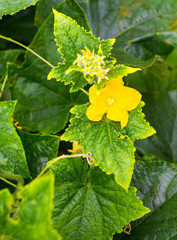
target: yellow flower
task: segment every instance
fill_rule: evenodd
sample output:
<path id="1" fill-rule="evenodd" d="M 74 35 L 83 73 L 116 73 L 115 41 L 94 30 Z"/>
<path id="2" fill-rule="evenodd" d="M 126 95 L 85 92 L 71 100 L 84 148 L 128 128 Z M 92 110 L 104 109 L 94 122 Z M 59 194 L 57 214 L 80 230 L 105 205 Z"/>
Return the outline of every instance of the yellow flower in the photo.
<path id="1" fill-rule="evenodd" d="M 83 147 L 78 145 L 78 142 L 74 141 L 72 145 L 72 150 L 67 150 L 70 152 L 74 153 L 78 151 L 79 150 L 83 149 Z"/>
<path id="2" fill-rule="evenodd" d="M 127 125 L 129 116 L 128 115 L 128 111 L 135 109 L 138 105 L 141 99 L 141 94 L 136 90 L 132 88 L 124 86 L 124 83 L 121 76 L 116 79 L 110 80 L 103 89 L 102 88 L 100 92 L 98 92 L 94 84 L 89 90 L 89 97 L 91 104 L 88 108 L 86 114 L 89 120 L 94 121 L 100 121 L 105 113 L 108 119 L 116 121 L 120 121 L 121 125 L 122 128 L 126 126 Z"/>

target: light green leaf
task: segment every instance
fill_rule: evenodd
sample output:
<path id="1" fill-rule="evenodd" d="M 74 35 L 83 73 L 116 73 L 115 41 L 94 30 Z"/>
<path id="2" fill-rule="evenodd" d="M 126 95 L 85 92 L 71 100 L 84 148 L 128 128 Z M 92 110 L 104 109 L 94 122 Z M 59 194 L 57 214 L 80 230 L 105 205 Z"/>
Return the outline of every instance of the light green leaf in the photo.
<path id="1" fill-rule="evenodd" d="M 79 158 L 74 158 L 72 159 L 63 159 L 54 164 L 50 168 L 55 175 L 56 188 L 55 193 L 53 217 L 54 224 L 65 240 L 73 240 L 88 239 L 103 240 L 112 239 L 112 235 L 116 232 L 121 232 L 123 228 L 124 224 L 128 224 L 132 219 L 136 219 L 149 212 L 149 209 L 144 207 L 141 202 L 136 196 L 136 189 L 131 187 L 128 193 L 115 182 L 113 175 L 107 175 L 104 173 L 97 167 L 89 169 L 88 164 Z"/>
<path id="2" fill-rule="evenodd" d="M 121 236 L 117 239 L 126 240 L 124 239 L 135 240 L 157 239 L 161 240 L 176 239 L 177 231 L 177 211 L 176 207 L 177 197 L 177 168 L 176 164 L 172 163 L 168 163 L 163 161 L 143 162 L 139 161 L 135 164 L 135 168 L 132 180 L 132 185 L 138 189 L 137 194 L 146 206 L 151 209 L 151 213 L 142 218 L 136 222 L 132 224 L 131 236 Z"/>
<path id="3" fill-rule="evenodd" d="M 126 131 L 125 132 L 130 138 L 134 143 L 135 139 L 143 139 L 147 138 L 152 135 L 156 133 L 156 132 L 153 127 L 150 126 L 149 122 L 146 122 L 144 118 L 145 116 L 143 112 L 142 114 L 142 107 L 145 105 L 144 102 L 140 102 L 140 103 L 137 108 L 129 112 L 129 120 L 127 125 L 124 131 L 124 129 L 123 128 L 122 132 Z"/>
<path id="4" fill-rule="evenodd" d="M 25 152 L 30 172 L 30 175 L 34 178 L 40 173 L 45 166 L 48 161 L 52 159 L 57 157 L 59 144 L 59 137 L 50 135 L 28 134 L 17 129 L 17 132 L 21 139 Z"/>
<path id="5" fill-rule="evenodd" d="M 120 134 L 120 126 L 119 122 L 114 122 L 107 119 L 97 122 L 93 122 L 88 119 L 86 115 L 86 112 L 88 105 L 84 105 L 80 106 L 77 106 L 72 109 L 71 113 L 76 114 L 71 120 L 71 124 L 64 134 L 61 138 L 61 140 L 72 141 L 70 142 L 77 141 L 79 145 L 84 147 L 84 153 L 91 152 L 96 164 L 104 171 L 108 174 L 114 173 L 117 183 L 121 185 L 123 188 L 127 189 L 130 183 L 133 170 L 134 161 L 134 149 L 133 144 L 128 137 Z"/>
<path id="6" fill-rule="evenodd" d="M 29 172 L 27 164 L 24 150 L 20 139 L 16 132 L 15 128 L 12 123 L 12 116 L 16 103 L 15 101 L 13 102 L 0 102 L 0 171 L 7 173 L 9 173 L 19 175 L 25 178 L 29 177 Z"/>
<path id="7" fill-rule="evenodd" d="M 95 164 L 108 174 L 114 173 L 117 183 L 126 189 L 128 188 L 130 183 L 133 169 L 134 161 L 134 151 L 133 142 L 135 139 L 144 138 L 149 136 L 155 133 L 155 132 L 143 118 L 144 116 L 141 112 L 141 106 L 143 106 L 143 103 L 140 104 L 134 111 L 130 112 L 129 117 L 129 121 L 127 127 L 121 129 L 119 122 L 112 121 L 104 117 L 101 121 L 97 122 L 91 121 L 87 118 L 86 113 L 87 108 L 88 104 L 80 106 L 76 106 L 70 110 L 75 115 L 70 119 L 71 124 L 64 134 L 62 135 L 61 139 L 64 140 L 73 142 L 74 141 L 78 141 L 79 145 L 84 147 L 84 153 L 91 152 L 95 161 Z"/>
<path id="8" fill-rule="evenodd" d="M 79 72 L 72 72 L 66 75 L 66 71 L 73 63 L 77 59 L 77 54 L 81 54 L 81 50 L 85 50 L 86 46 L 92 53 L 93 49 L 97 55 L 100 43 L 101 47 L 104 56 L 108 56 L 114 42 L 114 39 L 104 40 L 101 41 L 93 36 L 91 32 L 87 32 L 74 21 L 74 20 L 67 16 L 54 10 L 55 20 L 54 29 L 55 29 L 54 33 L 56 38 L 56 41 L 59 46 L 59 51 L 62 55 L 63 60 L 64 58 L 64 63 L 60 63 L 59 66 L 53 69 L 48 76 L 48 79 L 55 78 L 59 81 L 63 81 L 67 84 L 72 83 L 73 85 L 71 91 L 77 91 L 81 88 L 85 86 L 87 82 L 84 78 L 83 74 Z"/>
<path id="9" fill-rule="evenodd" d="M 136 73 L 134 72 L 142 70 L 139 68 L 133 68 L 128 66 L 122 65 L 116 65 L 115 67 L 111 68 L 111 69 L 108 73 L 108 75 L 107 75 L 110 80 L 113 79 L 117 78 L 118 76 L 123 77 L 128 75 L 129 74 Z"/>
<path id="10" fill-rule="evenodd" d="M 3 189 L 5 190 L 0 191 L 0 239 L 2 239 L 4 238 L 1 238 L 1 234 L 3 231 L 5 227 L 8 220 L 8 215 L 11 204 L 12 206 L 13 198 L 8 189 Z"/>
<path id="11" fill-rule="evenodd" d="M 26 1 L 18 0 L 13 0 L 9 1 L 5 0 L 0 0 L 0 20 L 4 14 L 5 15 L 9 14 L 11 15 L 15 13 L 21 11 L 19 10 L 25 9 L 30 6 L 33 5 L 35 5 L 38 0 L 24 0 Z"/>
<path id="12" fill-rule="evenodd" d="M 57 232 L 52 228 L 51 223 L 52 225 L 51 218 L 51 212 L 53 208 L 54 183 L 54 180 L 52 175 L 34 181 L 28 185 L 25 186 L 21 191 L 17 193 L 18 199 L 20 199 L 20 202 L 17 208 L 15 213 L 11 213 L 7 207 L 8 206 L 11 211 L 12 205 L 12 197 L 7 190 L 1 190 L 0 195 L 3 194 L 3 196 L 0 200 L 0 207 L 2 204 L 6 206 L 3 208 L 6 215 L 3 220 L 7 221 L 2 230 L 0 227 L 0 233 L 1 239 L 24 240 L 40 239 L 41 238 L 45 240 L 51 239 L 52 240 L 57 240 L 61 239 Z M 10 212 L 12 217 L 10 219 Z M 16 205 L 18 201 L 17 199 Z"/>
<path id="13" fill-rule="evenodd" d="M 20 69 L 13 64 L 9 64 L 8 71 L 9 80 L 12 86 L 10 90 L 11 92 L 11 99 L 18 100 L 14 116 L 15 120 L 19 122 L 20 125 L 29 130 L 35 132 L 50 133 L 54 133 L 58 132 L 64 128 L 68 121 L 70 108 L 76 104 L 84 103 L 88 101 L 88 97 L 84 93 L 80 92 L 73 94 L 69 93 L 70 86 L 64 86 L 64 84 L 53 79 L 54 80 L 47 81 L 47 76 L 51 69 L 52 68 L 28 51 L 26 54 L 26 61 Z M 52 64 L 57 65 L 58 61 L 61 61 L 54 38 L 53 31 L 53 12 L 42 26 L 41 26 L 29 47 L 40 55 Z M 64 11 L 64 13 L 68 14 L 80 23 L 81 22 L 85 26 L 87 21 L 84 18 L 83 12 L 81 11 L 79 6 L 73 1 L 67 1 L 58 5 L 57 9 L 60 11 Z M 76 11 L 68 11 L 73 8 Z"/>

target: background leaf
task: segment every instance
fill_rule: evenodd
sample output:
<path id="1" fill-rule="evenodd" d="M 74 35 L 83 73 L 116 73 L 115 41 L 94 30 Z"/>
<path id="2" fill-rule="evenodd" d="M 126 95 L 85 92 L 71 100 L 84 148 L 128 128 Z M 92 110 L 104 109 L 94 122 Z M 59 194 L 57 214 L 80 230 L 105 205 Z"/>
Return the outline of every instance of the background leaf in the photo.
<path id="1" fill-rule="evenodd" d="M 18 135 L 20 136 L 25 152 L 30 172 L 30 175 L 34 178 L 39 174 L 46 165 L 47 162 L 52 159 L 57 157 L 59 144 L 59 137 L 50 135 L 47 135 L 31 134 L 23 132 L 17 129 Z"/>
<path id="2" fill-rule="evenodd" d="M 7 173 L 9 173 L 19 175 L 25 178 L 29 177 L 29 172 L 27 164 L 24 150 L 20 139 L 16 132 L 15 128 L 12 123 L 12 117 L 16 102 L 0 102 L 0 133 L 1 131 L 0 138 L 0 171 Z"/>
<path id="3" fill-rule="evenodd" d="M 0 0 L 0 20 L 4 14 L 5 15 L 9 14 L 11 15 L 15 13 L 32 5 L 35 5 L 38 0 L 24 0 L 26 1 L 19 0 L 15 0 L 14 2 L 14 0 L 10 2 L 6 0 Z"/>
<path id="4" fill-rule="evenodd" d="M 26 61 L 21 69 L 10 63 L 8 69 L 9 73 L 9 81 L 13 84 L 11 88 L 11 98 L 18 100 L 14 116 L 15 120 L 19 122 L 21 126 L 25 127 L 31 131 L 37 131 L 45 133 L 55 133 L 63 129 L 68 121 L 69 115 L 69 109 L 77 103 L 78 104 L 85 102 L 88 100 L 84 93 L 69 94 L 69 86 L 64 86 L 64 84 L 54 81 L 56 80 L 47 81 L 47 76 L 51 68 L 45 63 L 29 52 L 26 52 Z M 53 28 L 53 16 L 52 13 L 40 28 L 35 38 L 29 47 L 53 64 L 57 64 L 60 59 L 60 55 L 58 54 L 57 47 L 54 41 Z M 88 22 L 80 15 L 84 17 L 83 13 L 74 1 L 60 4 L 57 9 L 68 13 L 72 2 L 75 12 L 70 12 L 71 16 L 75 17 L 76 21 L 79 15 L 79 22 L 82 19 L 83 24 Z"/>
<path id="5" fill-rule="evenodd" d="M 135 166 L 134 174 L 132 180 L 132 185 L 138 188 L 137 194 L 147 207 L 151 208 L 151 213 L 134 223 L 132 223 L 132 230 L 130 236 L 122 235 L 116 239 L 122 239 L 120 240 L 129 239 L 143 240 L 148 239 L 159 239 L 164 240 L 171 239 L 175 239 L 177 232 L 177 220 L 176 222 L 177 214 L 176 206 L 177 196 L 177 168 L 176 164 L 164 162 L 165 161 L 145 162 L 138 161 Z"/>
<path id="6" fill-rule="evenodd" d="M 51 166 L 51 170 L 55 173 L 56 185 L 55 197 L 54 201 L 55 207 L 53 213 L 53 218 L 54 224 L 65 240 L 74 239 L 111 239 L 111 238 L 115 231 L 121 232 L 124 224 L 127 224 L 132 219 L 137 218 L 147 213 L 149 209 L 142 206 L 142 202 L 135 196 L 136 191 L 135 188 L 130 188 L 128 193 L 115 182 L 113 175 L 107 175 L 101 171 L 98 167 L 89 169 L 87 163 L 79 158 L 74 158 L 72 159 L 63 159 Z"/>
<path id="7" fill-rule="evenodd" d="M 6 215 L 5 217 L 6 223 L 3 229 L 0 228 L 0 235 L 2 239 L 25 239 L 29 240 L 42 238 L 46 240 L 50 239 L 53 240 L 57 240 L 61 239 L 57 233 L 51 226 L 51 211 L 53 207 L 54 181 L 53 177 L 51 174 L 50 176 L 44 177 L 39 180 L 34 181 L 28 185 L 27 185 L 18 193 L 18 197 L 22 200 L 20 204 L 16 210 L 16 214 L 12 215 L 11 218 L 9 217 L 10 213 L 7 210 L 5 211 Z M 0 198 L 1 205 L 2 204 L 10 205 L 12 201 L 12 197 L 7 190 L 1 190 L 0 194 L 3 194 L 3 198 Z M 12 216 L 17 215 L 13 220 Z"/>

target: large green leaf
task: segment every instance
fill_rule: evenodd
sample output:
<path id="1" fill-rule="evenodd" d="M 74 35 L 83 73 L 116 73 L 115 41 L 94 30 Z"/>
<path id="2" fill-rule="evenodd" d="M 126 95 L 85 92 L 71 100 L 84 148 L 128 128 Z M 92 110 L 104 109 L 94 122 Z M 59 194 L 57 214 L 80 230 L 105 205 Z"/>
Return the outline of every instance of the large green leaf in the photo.
<path id="1" fill-rule="evenodd" d="M 19 49 L 10 49 L 12 50 L 0 51 L 0 78 L 1 80 L 4 76 L 6 72 L 6 66 L 7 62 L 15 62 L 20 54 L 24 52 L 23 50 Z"/>
<path id="2" fill-rule="evenodd" d="M 56 136 L 45 135 L 33 134 L 26 133 L 19 130 L 17 132 L 21 139 L 25 152 L 30 172 L 30 175 L 34 178 L 38 175 L 45 166 L 48 161 L 52 159 L 57 157 L 59 144 L 59 138 Z"/>
<path id="3" fill-rule="evenodd" d="M 136 196 L 136 189 L 131 187 L 128 193 L 115 182 L 113 175 L 107 175 L 104 173 L 97 167 L 89 169 L 87 163 L 79 158 L 73 158 L 69 159 L 63 159 L 51 166 L 51 170 L 55 173 L 56 184 L 53 217 L 54 224 L 65 240 L 84 239 L 106 240 L 111 238 L 115 231 L 121 232 L 124 224 L 128 224 L 131 219 L 136 219 L 149 212 L 149 209 L 144 207 L 141 202 Z"/>
<path id="4" fill-rule="evenodd" d="M 47 81 L 47 75 L 52 68 L 28 51 L 26 57 L 26 61 L 22 68 L 18 68 L 13 64 L 9 64 L 9 80 L 13 84 L 11 88 L 11 95 L 12 99 L 17 99 L 18 101 L 14 117 L 22 126 L 32 131 L 38 131 L 46 133 L 55 133 L 63 129 L 68 121 L 69 113 L 69 109 L 77 103 L 78 104 L 86 102 L 88 98 L 83 93 L 79 92 L 75 94 L 69 94 L 69 86 L 65 86 L 61 83 L 54 80 Z M 57 50 L 56 42 L 54 42 L 53 27 L 53 15 L 52 13 L 40 28 L 32 43 L 28 46 L 51 63 L 55 65 L 60 61 L 60 56 Z M 67 14 L 69 13 L 68 9 L 74 7 L 75 12 L 70 11 L 70 15 L 77 21 L 81 21 L 84 26 L 87 21 L 80 16 L 84 14 L 74 1 L 65 1 L 67 2 L 58 5 L 57 9 L 63 11 Z"/>
<path id="5" fill-rule="evenodd" d="M 176 239 L 177 231 L 177 211 L 176 207 L 177 197 L 177 168 L 176 164 L 164 162 L 165 161 L 145 162 L 138 161 L 135 166 L 134 174 L 132 180 L 132 185 L 138 188 L 137 194 L 147 207 L 151 208 L 151 213 L 147 215 L 143 218 L 139 220 L 137 224 L 132 224 L 132 229 L 130 237 L 125 235 L 114 239 L 118 239 L 125 240 L 123 239 L 137 240 L 156 239 L 163 240 Z"/>
<path id="6" fill-rule="evenodd" d="M 148 139 L 141 141 L 137 142 L 136 147 L 145 158 L 159 158 L 164 160 L 177 162 L 177 149 L 176 145 L 177 141 L 177 133 L 176 135 L 177 129 L 177 90 L 173 90 L 166 92 L 161 92 L 147 93 L 143 94 L 144 101 L 146 102 L 146 106 L 144 110 L 148 121 L 150 122 L 157 132 L 157 134 Z"/>
<path id="7" fill-rule="evenodd" d="M 3 195 L 0 199 L 0 204 L 3 208 L 0 207 L 3 211 L 2 212 L 2 217 L 4 217 L 0 219 L 0 222 L 2 219 L 4 227 L 2 229 L 0 225 L 0 239 L 25 240 L 39 239 L 41 238 L 45 240 L 51 239 L 52 240 L 57 240 L 61 239 L 57 233 L 51 226 L 51 212 L 53 208 L 54 182 L 53 176 L 52 175 L 44 177 L 39 180 L 34 181 L 30 184 L 25 186 L 18 194 L 18 199 L 16 205 L 18 201 L 20 202 L 19 206 L 14 210 L 17 211 L 10 216 L 10 212 L 12 207 L 12 197 L 8 190 L 3 190 L 0 192 L 0 196 Z"/>
<path id="8" fill-rule="evenodd" d="M 72 14 L 72 18 L 77 19 L 77 23 L 81 26 L 82 26 L 88 31 L 90 31 L 90 27 L 86 18 L 85 15 L 84 11 L 80 8 L 75 0 L 64 0 L 66 1 L 58 0 L 40 0 L 37 5 L 35 17 L 35 24 L 38 26 L 40 26 L 48 16 L 51 12 L 53 7 L 55 9 L 60 2 L 62 2 L 62 4 L 60 4 L 60 12 L 62 12 L 69 16 Z M 72 13 L 70 13 L 70 9 L 72 9 Z M 74 16 L 75 14 L 75 18 Z"/>
<path id="9" fill-rule="evenodd" d="M 9 1 L 5 0 L 0 0 L 0 20 L 4 14 L 5 15 L 9 14 L 11 15 L 15 13 L 21 11 L 19 10 L 25 9 L 30 6 L 33 5 L 35 5 L 38 0 L 24 0 L 26 1 L 18 0 L 13 0 Z"/>
<path id="10" fill-rule="evenodd" d="M 114 42 L 114 39 L 104 40 L 97 39 L 93 36 L 91 32 L 88 32 L 69 17 L 65 15 L 54 10 L 55 20 L 54 28 L 54 32 L 56 39 L 55 39 L 60 48 L 59 47 L 59 51 L 62 55 L 63 60 L 64 58 L 64 63 L 59 63 L 59 67 L 53 68 L 48 77 L 50 79 L 55 78 L 59 81 L 63 81 L 67 84 L 72 83 L 73 87 L 72 87 L 71 91 L 77 91 L 81 88 L 88 84 L 82 72 L 73 71 L 66 75 L 66 70 L 71 66 L 72 66 L 77 57 L 77 54 L 81 54 L 81 50 L 85 50 L 86 46 L 92 53 L 93 49 L 97 54 L 100 44 L 101 44 L 102 51 L 104 56 L 108 56 Z"/>
<path id="11" fill-rule="evenodd" d="M 86 115 L 88 104 L 80 106 L 75 106 L 70 112 L 76 115 L 71 119 L 71 124 L 64 134 L 61 138 L 62 140 L 71 141 L 71 142 L 75 141 L 79 142 L 79 145 L 84 147 L 84 153 L 91 152 L 95 160 L 95 164 L 100 166 L 99 167 L 108 174 L 114 173 L 117 183 L 126 189 L 128 188 L 130 183 L 133 169 L 134 161 L 134 151 L 133 142 L 135 138 L 143 138 L 152 135 L 155 131 L 143 120 L 143 116 L 144 116 L 141 112 L 141 105 L 135 110 L 130 115 L 129 121 L 127 127 L 122 130 L 119 122 L 111 121 L 105 118 L 98 122 L 94 122 L 89 120 Z M 131 142 L 130 137 L 132 140 Z"/>
<path id="12" fill-rule="evenodd" d="M 16 102 L 0 102 L 0 171 L 13 174 L 20 175 L 25 178 L 29 177 L 29 172 L 27 164 L 24 150 L 20 139 L 16 132 L 15 128 L 12 123 L 12 117 Z"/>

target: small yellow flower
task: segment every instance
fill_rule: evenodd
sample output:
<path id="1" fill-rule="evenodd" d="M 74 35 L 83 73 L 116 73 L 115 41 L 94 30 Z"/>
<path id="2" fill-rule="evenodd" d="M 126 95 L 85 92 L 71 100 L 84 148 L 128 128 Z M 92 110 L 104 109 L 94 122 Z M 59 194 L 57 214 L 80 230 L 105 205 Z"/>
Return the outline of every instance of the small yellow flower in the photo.
<path id="1" fill-rule="evenodd" d="M 70 152 L 74 153 L 78 151 L 79 150 L 83 149 L 83 147 L 78 145 L 78 142 L 74 141 L 72 145 L 72 150 L 67 150 Z"/>
<path id="2" fill-rule="evenodd" d="M 105 113 L 108 119 L 116 121 L 120 121 L 121 125 L 122 129 L 123 128 L 127 125 L 129 116 L 128 115 L 128 111 L 130 111 L 136 108 L 141 100 L 141 94 L 136 90 L 132 88 L 124 86 L 124 83 L 121 76 L 116 79 L 110 80 L 103 89 L 102 88 L 100 92 L 98 92 L 94 84 L 89 90 L 89 97 L 91 104 L 88 108 L 86 114 L 89 120 L 94 121 L 100 121 Z"/>

